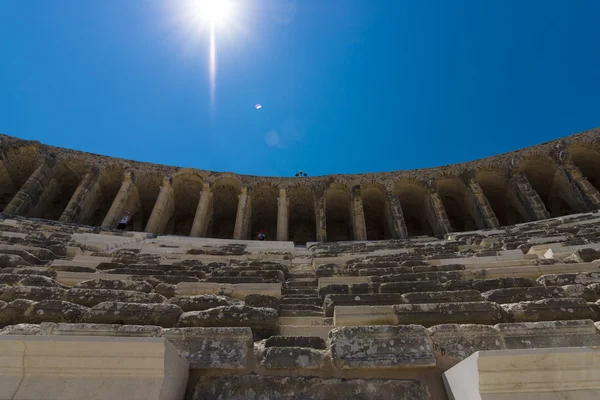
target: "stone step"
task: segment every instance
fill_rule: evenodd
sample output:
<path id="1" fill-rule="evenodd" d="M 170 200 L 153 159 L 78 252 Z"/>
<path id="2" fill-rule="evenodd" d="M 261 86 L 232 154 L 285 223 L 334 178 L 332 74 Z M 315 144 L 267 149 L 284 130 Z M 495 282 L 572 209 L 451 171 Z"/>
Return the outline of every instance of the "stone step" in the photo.
<path id="1" fill-rule="evenodd" d="M 322 312 L 322 306 L 320 305 L 308 304 L 281 304 L 280 309 L 280 310 L 291 311 L 306 310 L 313 311 Z"/>
<path id="2" fill-rule="evenodd" d="M 317 286 L 317 281 L 313 279 L 300 279 L 296 280 L 287 280 L 285 284 L 286 288 L 316 288 Z"/>
<path id="3" fill-rule="evenodd" d="M 317 296 L 293 297 L 283 296 L 281 300 L 281 304 L 284 305 L 304 304 L 311 305 L 322 306 L 323 300 Z"/>
<path id="4" fill-rule="evenodd" d="M 317 295 L 318 297 L 318 290 L 315 288 L 282 288 L 282 295 L 298 296 L 299 295 Z"/>
<path id="5" fill-rule="evenodd" d="M 279 313 L 279 317 L 322 317 L 323 313 L 322 311 L 299 310 L 282 310 L 280 309 Z"/>
<path id="6" fill-rule="evenodd" d="M 329 332 L 334 326 L 322 325 L 318 326 L 310 325 L 280 325 L 280 329 L 279 336 L 296 336 L 300 331 L 303 335 L 320 337 L 325 340 L 327 340 Z"/>
<path id="7" fill-rule="evenodd" d="M 321 314 L 320 316 L 297 316 L 283 317 L 281 315 L 278 319 L 278 326 L 290 325 L 313 326 L 326 326 L 333 327 L 333 318 L 323 318 Z"/>

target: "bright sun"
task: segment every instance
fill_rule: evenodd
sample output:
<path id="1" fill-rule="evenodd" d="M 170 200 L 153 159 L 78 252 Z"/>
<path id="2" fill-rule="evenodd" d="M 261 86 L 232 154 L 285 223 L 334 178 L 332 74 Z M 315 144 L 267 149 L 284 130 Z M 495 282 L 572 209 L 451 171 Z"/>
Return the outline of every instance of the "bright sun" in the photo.
<path id="1" fill-rule="evenodd" d="M 196 0 L 195 10 L 198 18 L 212 25 L 220 25 L 226 23 L 231 16 L 232 8 L 231 1 L 227 0 Z"/>

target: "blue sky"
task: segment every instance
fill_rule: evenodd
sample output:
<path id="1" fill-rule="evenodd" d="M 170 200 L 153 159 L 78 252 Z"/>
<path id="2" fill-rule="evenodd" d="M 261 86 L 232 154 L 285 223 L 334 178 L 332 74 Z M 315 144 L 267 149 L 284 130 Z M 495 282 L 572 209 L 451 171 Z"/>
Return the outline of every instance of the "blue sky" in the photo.
<path id="1" fill-rule="evenodd" d="M 513 150 L 600 126 L 600 38 L 597 27 L 600 16 L 599 0 L 410 1 L 356 0 L 241 0 L 233 22 L 216 31 L 218 62 L 215 105 L 211 110 L 208 62 L 209 29 L 187 18 L 180 5 L 189 0 L 4 1 L 0 4 L 0 129 L 2 133 L 64 147 L 135 160 L 218 171 L 231 171 L 244 174 L 289 176 L 302 169 L 313 175 L 386 171 L 427 167 L 466 161 Z"/>

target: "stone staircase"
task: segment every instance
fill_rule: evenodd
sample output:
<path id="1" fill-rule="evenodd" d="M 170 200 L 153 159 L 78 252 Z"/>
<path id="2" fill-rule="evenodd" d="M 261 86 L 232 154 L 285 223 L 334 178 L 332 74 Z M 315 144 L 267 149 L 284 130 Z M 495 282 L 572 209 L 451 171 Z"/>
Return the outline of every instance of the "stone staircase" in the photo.
<path id="1" fill-rule="evenodd" d="M 290 272 L 282 290 L 281 304 L 279 312 L 279 315 L 283 317 L 318 317 L 323 315 L 322 302 L 318 294 L 318 282 L 314 270 L 310 269 L 299 269 Z"/>

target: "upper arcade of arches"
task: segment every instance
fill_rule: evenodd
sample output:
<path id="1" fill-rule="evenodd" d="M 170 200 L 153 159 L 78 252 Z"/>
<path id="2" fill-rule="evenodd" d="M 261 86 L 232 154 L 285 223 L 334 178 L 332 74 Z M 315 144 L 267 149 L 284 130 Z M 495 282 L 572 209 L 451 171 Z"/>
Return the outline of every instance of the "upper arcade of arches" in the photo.
<path id="1" fill-rule="evenodd" d="M 118 159 L 63 149 L 1 135 L 0 204 L 5 213 L 109 227 L 113 227 L 127 210 L 131 216 L 129 229 L 171 234 L 243 239 L 254 238 L 258 231 L 264 230 L 269 240 L 292 240 L 298 243 L 318 241 L 399 239 L 416 235 L 442 235 L 449 232 L 489 228 L 581 212 L 600 208 L 600 128 L 522 150 L 470 162 L 434 168 L 369 174 L 310 177 L 260 177 L 165 166 Z"/>

